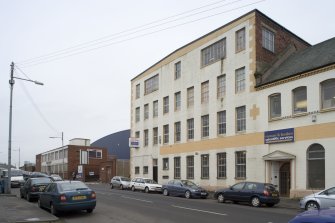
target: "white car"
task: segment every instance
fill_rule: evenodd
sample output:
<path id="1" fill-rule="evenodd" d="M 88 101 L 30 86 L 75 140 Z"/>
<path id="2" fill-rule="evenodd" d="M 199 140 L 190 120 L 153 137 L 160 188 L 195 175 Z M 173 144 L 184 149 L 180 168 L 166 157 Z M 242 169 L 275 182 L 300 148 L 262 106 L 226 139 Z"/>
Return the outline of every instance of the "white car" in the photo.
<path id="1" fill-rule="evenodd" d="M 307 210 L 322 209 L 331 207 L 335 207 L 335 187 L 332 187 L 325 190 L 309 195 L 305 197 L 300 200 L 300 208 L 303 209 Z"/>
<path id="2" fill-rule="evenodd" d="M 162 185 L 159 184 L 155 181 L 151 179 L 147 178 L 135 178 L 131 181 L 130 186 L 131 190 L 133 191 L 138 190 L 143 191 L 147 193 L 151 191 L 154 192 L 161 192 L 162 190 Z"/>

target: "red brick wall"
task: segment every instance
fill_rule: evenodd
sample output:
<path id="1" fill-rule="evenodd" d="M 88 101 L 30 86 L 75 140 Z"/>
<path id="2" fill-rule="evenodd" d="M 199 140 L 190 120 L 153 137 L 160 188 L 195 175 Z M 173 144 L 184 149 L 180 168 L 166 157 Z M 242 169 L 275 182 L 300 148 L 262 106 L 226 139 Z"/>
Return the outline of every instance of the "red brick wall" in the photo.
<path id="1" fill-rule="evenodd" d="M 36 159 L 35 170 L 37 172 L 41 172 L 41 154 L 37 154 L 39 155 L 36 155 Z"/>

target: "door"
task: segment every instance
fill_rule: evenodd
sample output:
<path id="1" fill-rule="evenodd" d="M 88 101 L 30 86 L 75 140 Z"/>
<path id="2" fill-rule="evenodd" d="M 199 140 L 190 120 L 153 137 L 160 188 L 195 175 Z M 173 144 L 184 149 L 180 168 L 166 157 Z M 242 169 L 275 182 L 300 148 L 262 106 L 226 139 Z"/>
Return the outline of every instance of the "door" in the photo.
<path id="1" fill-rule="evenodd" d="M 289 196 L 290 190 L 290 164 L 289 162 L 285 162 L 280 168 L 280 175 L 279 173 L 280 178 L 279 185 L 279 189 L 280 195 L 285 197 Z"/>
<path id="2" fill-rule="evenodd" d="M 157 182 L 158 182 L 158 166 L 153 166 L 153 180 Z"/>

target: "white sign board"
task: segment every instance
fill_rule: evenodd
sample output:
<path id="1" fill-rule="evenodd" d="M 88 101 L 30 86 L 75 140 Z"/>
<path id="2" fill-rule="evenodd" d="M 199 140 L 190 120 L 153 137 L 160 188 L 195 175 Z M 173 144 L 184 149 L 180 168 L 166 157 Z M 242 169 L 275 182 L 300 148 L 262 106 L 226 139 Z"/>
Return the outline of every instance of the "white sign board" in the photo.
<path id="1" fill-rule="evenodd" d="M 83 166 L 82 165 L 78 165 L 78 174 L 82 174 L 83 172 Z"/>
<path id="2" fill-rule="evenodd" d="M 129 147 L 132 148 L 139 148 L 140 146 L 140 142 L 139 138 L 135 138 L 131 137 L 130 139 L 129 137 Z"/>

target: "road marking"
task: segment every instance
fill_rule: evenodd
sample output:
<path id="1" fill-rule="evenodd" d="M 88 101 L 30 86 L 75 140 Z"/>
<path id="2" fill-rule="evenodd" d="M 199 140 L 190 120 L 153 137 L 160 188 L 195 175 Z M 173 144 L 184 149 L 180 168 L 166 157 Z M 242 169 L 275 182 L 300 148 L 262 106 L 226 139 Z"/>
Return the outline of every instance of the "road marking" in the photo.
<path id="1" fill-rule="evenodd" d="M 123 198 L 135 200 L 143 202 L 152 203 L 154 203 L 152 201 L 140 199 L 134 198 L 133 197 L 121 196 Z"/>
<path id="2" fill-rule="evenodd" d="M 214 212 L 208 211 L 197 209 L 189 208 L 180 206 L 172 205 L 172 207 L 183 209 L 194 211 L 202 212 L 212 214 L 224 216 L 228 215 L 227 214 Z"/>

